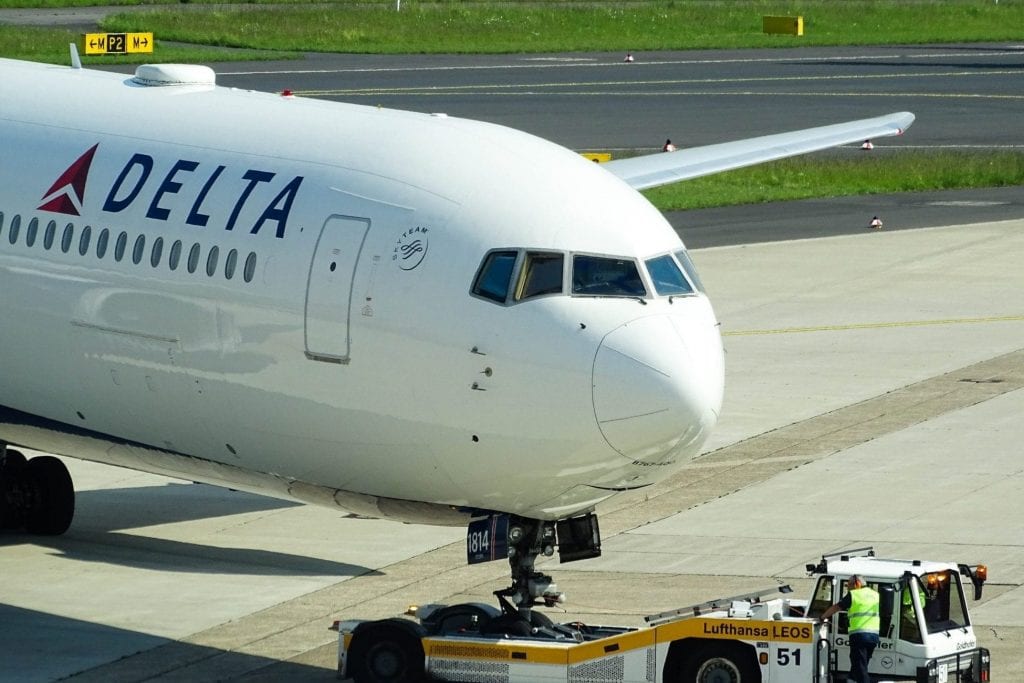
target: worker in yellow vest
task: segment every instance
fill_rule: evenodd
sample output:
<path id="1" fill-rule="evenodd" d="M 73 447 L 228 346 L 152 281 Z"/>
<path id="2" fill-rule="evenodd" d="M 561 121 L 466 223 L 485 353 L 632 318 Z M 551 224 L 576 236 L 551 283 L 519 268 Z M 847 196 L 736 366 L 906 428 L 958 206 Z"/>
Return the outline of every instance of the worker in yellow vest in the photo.
<path id="1" fill-rule="evenodd" d="M 842 600 L 826 609 L 822 616 L 822 620 L 827 619 L 840 610 L 846 611 L 848 616 L 848 630 L 850 649 L 850 670 L 847 680 L 851 683 L 871 683 L 868 671 L 868 665 L 874 650 L 879 643 L 880 613 L 879 609 L 880 601 L 878 592 L 868 587 L 860 575 L 852 575 L 847 582 L 849 590 Z"/>
<path id="2" fill-rule="evenodd" d="M 911 591 L 913 590 L 910 585 L 905 585 L 902 590 L 900 625 L 899 635 L 900 639 L 910 642 L 919 644 L 923 642 L 920 628 L 912 599 Z M 917 591 L 922 611 L 926 608 L 927 595 L 919 585 Z"/>

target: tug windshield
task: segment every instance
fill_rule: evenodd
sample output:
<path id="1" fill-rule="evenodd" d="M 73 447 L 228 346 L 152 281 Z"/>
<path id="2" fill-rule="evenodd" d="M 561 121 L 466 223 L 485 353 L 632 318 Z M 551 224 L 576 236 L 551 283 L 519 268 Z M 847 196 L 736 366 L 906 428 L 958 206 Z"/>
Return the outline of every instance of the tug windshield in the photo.
<path id="1" fill-rule="evenodd" d="M 952 571 L 946 570 L 925 574 L 920 579 L 925 599 L 922 606 L 928 633 L 938 633 L 952 629 L 965 627 L 970 625 L 959 575 Z"/>

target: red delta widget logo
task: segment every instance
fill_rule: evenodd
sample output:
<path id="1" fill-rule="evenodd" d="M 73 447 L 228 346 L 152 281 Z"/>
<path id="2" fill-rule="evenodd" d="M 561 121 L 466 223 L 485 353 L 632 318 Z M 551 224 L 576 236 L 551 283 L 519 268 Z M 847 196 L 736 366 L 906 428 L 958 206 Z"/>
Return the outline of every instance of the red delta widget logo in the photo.
<path id="1" fill-rule="evenodd" d="M 101 208 L 103 212 L 117 214 L 141 201 L 146 206 L 145 217 L 164 222 L 172 220 L 196 227 L 219 226 L 228 231 L 234 230 L 247 206 L 261 212 L 247 229 L 250 234 L 257 234 L 268 223 L 274 224 L 274 235 L 283 239 L 292 206 L 304 176 L 279 177 L 273 172 L 251 168 L 241 171 L 222 164 L 204 163 L 186 159 L 177 159 L 166 171 L 159 167 L 153 156 L 138 152 L 129 158 L 107 191 Z M 44 194 L 38 210 L 80 216 L 85 204 L 88 176 L 99 142 L 87 150 L 64 171 Z M 176 197 L 184 198 L 184 202 L 173 202 Z"/>

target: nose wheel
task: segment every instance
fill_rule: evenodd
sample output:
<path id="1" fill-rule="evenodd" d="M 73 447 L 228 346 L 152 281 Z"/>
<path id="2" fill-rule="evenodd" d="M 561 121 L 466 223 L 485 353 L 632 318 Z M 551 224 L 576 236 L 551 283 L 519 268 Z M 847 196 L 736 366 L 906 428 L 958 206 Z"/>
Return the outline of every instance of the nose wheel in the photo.
<path id="1" fill-rule="evenodd" d="M 75 498 L 73 483 L 70 474 L 61 460 L 52 456 L 38 456 L 28 460 L 20 451 L 3 448 L 0 452 L 0 529 L 13 530 L 25 530 L 32 534 L 45 535 L 60 535 L 68 529 L 74 516 Z"/>

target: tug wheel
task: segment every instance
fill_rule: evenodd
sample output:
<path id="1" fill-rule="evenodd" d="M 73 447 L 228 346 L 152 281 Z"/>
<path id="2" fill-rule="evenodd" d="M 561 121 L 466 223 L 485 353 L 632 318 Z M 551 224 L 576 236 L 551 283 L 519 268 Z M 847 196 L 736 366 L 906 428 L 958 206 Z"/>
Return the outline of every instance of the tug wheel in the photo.
<path id="1" fill-rule="evenodd" d="M 703 683 L 760 683 L 760 676 L 757 667 L 745 651 L 739 648 L 717 643 L 713 643 L 690 655 L 683 664 L 680 681 Z"/>
<path id="2" fill-rule="evenodd" d="M 424 665 L 424 653 L 420 640 L 407 630 L 386 622 L 380 622 L 366 625 L 358 631 L 354 639 L 352 656 L 354 665 L 353 676 L 355 683 L 418 683 L 425 680 Z"/>

